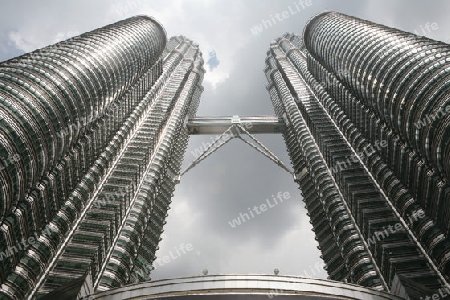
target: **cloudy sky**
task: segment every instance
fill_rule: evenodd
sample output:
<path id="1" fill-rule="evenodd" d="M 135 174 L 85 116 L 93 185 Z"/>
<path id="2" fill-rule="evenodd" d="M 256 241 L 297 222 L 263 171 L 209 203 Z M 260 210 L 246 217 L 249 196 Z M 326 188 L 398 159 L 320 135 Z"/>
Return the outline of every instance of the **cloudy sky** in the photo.
<path id="1" fill-rule="evenodd" d="M 198 112 L 199 116 L 252 115 L 273 115 L 273 110 L 265 86 L 266 82 L 263 72 L 265 55 L 271 41 L 286 32 L 302 33 L 306 21 L 316 14 L 328 10 L 334 10 L 450 43 L 450 1 L 388 0 L 308 0 L 248 0 L 185 0 L 128 0 L 122 1 L 92 0 L 64 1 L 0 0 L 0 62 L 7 59 L 131 16 L 141 14 L 153 16 L 166 28 L 168 36 L 183 35 L 199 43 L 206 63 L 205 88 Z M 239 140 L 233 140 L 184 176 L 176 189 L 160 249 L 157 253 L 158 257 L 169 256 L 165 263 L 157 263 L 152 279 L 199 275 L 207 268 L 210 274 L 239 273 L 257 273 L 272 274 L 274 268 L 278 268 L 281 274 L 326 278 L 326 273 L 317 269 L 322 262 L 298 188 L 289 174 Z M 290 164 L 281 135 L 261 135 L 257 137 L 288 165 Z M 273 206 L 234 228 L 229 223 L 254 206 L 266 203 L 268 198 Z M 210 136 L 192 136 L 185 156 L 184 167 L 195 158 L 193 150 L 212 140 Z M 280 192 L 291 196 L 274 206 L 272 197 Z M 267 21 L 286 10 L 282 21 L 269 25 Z M 183 254 L 182 244 L 187 245 Z"/>

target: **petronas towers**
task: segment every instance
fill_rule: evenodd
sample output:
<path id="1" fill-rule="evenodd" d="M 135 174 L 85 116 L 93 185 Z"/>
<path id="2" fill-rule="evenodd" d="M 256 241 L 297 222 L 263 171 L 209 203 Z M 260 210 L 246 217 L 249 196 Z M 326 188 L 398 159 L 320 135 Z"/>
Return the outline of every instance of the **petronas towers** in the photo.
<path id="1" fill-rule="evenodd" d="M 140 15 L 0 63 L 0 179 L 0 299 L 46 297 L 73 290 L 79 297 L 148 280 L 189 138 L 188 123 L 195 116 L 203 88 L 203 59 L 198 45 L 183 36 L 167 39 L 163 27 L 151 18 Z M 316 16 L 309 21 L 302 35 L 287 34 L 271 42 L 265 63 L 267 86 L 276 115 L 283 121 L 283 135 L 316 238 L 330 279 L 359 285 L 415 299 L 447 287 L 450 280 L 450 132 L 449 45 L 334 12 L 328 12 Z"/>

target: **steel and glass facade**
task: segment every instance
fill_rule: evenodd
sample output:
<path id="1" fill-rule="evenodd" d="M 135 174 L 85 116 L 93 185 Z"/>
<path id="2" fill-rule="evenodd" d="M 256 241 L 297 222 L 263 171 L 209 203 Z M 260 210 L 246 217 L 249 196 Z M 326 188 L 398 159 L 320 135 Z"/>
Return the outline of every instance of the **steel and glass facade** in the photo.
<path id="1" fill-rule="evenodd" d="M 447 285 L 450 278 L 449 208 L 450 194 L 449 178 L 450 152 L 450 92 L 448 80 L 450 74 L 449 45 L 412 34 L 334 12 L 325 12 L 311 19 L 304 30 L 303 37 L 293 34 L 286 34 L 272 43 L 267 54 L 265 73 L 269 83 L 267 87 L 277 115 L 285 119 L 287 130 L 284 136 L 304 199 L 330 278 L 385 290 L 401 285 L 413 299 L 416 292 L 410 289 L 411 282 L 424 291 L 435 291 Z"/>
<path id="2" fill-rule="evenodd" d="M 17 299 L 42 295 L 85 276 L 87 286 L 91 286 L 91 290 L 103 290 L 149 279 L 144 275 L 153 262 L 188 139 L 186 119 L 195 115 L 202 91 L 203 61 L 198 45 L 182 36 L 167 40 L 165 31 L 159 23 L 147 16 L 137 16 L 81 35 L 62 42 L 7 61 L 0 64 L 0 170 L 0 250 L 2 262 L 0 266 L 0 298 Z"/>

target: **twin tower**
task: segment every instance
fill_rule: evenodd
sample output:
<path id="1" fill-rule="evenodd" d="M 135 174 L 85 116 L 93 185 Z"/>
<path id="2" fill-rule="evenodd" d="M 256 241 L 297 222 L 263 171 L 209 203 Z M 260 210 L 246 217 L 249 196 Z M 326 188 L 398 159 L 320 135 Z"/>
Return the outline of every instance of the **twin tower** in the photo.
<path id="1" fill-rule="evenodd" d="M 200 101 L 204 73 L 202 56 L 198 45 L 182 36 L 168 39 L 162 26 L 148 16 L 133 17 L 0 63 L 0 299 L 47 298 L 72 288 L 80 296 L 146 281 L 153 262 L 189 138 L 191 124 Z M 271 42 L 265 62 L 267 86 L 295 174 L 294 179 L 299 185 L 330 279 L 416 299 L 447 290 L 450 279 L 450 45 L 334 12 L 325 12 L 309 20 L 302 36 L 287 34 Z"/>

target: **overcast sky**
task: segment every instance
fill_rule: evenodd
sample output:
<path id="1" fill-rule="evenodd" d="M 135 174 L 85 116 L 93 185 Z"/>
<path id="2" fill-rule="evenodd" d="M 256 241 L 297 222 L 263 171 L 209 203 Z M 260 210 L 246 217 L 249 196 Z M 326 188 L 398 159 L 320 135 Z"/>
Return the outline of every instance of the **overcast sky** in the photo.
<path id="1" fill-rule="evenodd" d="M 450 41 L 450 1 L 386 0 L 355 1 L 321 0 L 250 0 L 222 0 L 162 1 L 144 0 L 110 1 L 105 0 L 51 1 L 0 0 L 0 62 L 7 59 L 131 16 L 141 14 L 151 15 L 163 24 L 169 36 L 183 35 L 199 43 L 204 58 L 207 63 L 203 93 L 198 112 L 199 116 L 250 115 L 272 115 L 273 111 L 269 96 L 265 88 L 264 61 L 270 42 L 286 32 L 302 33 L 305 23 L 313 16 L 326 10 L 334 10 L 446 42 Z M 317 266 L 321 264 L 320 254 L 298 188 L 289 174 L 239 140 L 232 141 L 185 175 L 176 189 L 158 256 L 169 256 L 165 263 L 157 263 L 151 279 L 198 275 L 206 268 L 212 274 L 239 273 L 257 273 L 272 274 L 274 268 L 278 268 L 281 274 L 326 278 L 326 271 L 317 272 Z M 290 167 L 290 163 L 281 135 L 260 135 L 260 139 Z M 267 203 L 268 198 L 273 207 L 234 228 L 228 223 L 252 207 Z M 211 136 L 192 136 L 185 156 L 184 167 L 195 158 L 192 152 L 211 140 Z M 291 197 L 273 206 L 272 194 L 288 193 Z M 267 25 L 273 16 L 277 24 Z M 188 245 L 183 253 L 181 244 Z"/>

